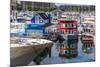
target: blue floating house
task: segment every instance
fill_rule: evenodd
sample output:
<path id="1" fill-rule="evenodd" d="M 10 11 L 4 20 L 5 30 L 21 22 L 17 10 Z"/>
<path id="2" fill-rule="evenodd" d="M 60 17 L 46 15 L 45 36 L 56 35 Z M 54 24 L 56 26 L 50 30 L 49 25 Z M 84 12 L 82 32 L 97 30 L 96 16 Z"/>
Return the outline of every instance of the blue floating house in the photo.
<path id="1" fill-rule="evenodd" d="M 35 37 L 33 36 L 39 36 L 48 35 L 48 31 L 45 30 L 45 27 L 49 25 L 51 25 L 51 15 L 49 13 L 48 15 L 44 13 L 39 13 L 35 15 L 34 16 L 31 20 L 29 24 L 28 22 L 25 29 L 27 35 Z"/>

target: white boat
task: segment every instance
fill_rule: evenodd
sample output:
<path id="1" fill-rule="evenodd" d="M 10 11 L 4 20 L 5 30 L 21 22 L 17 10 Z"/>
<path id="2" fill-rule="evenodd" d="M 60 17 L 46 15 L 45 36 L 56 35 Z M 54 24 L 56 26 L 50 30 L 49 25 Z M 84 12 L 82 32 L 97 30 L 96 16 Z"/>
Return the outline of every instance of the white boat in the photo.
<path id="1" fill-rule="evenodd" d="M 36 39 L 22 38 L 21 39 L 17 38 L 12 38 L 11 40 L 10 55 L 11 62 L 11 66 L 25 66 L 29 64 L 31 62 L 29 61 L 35 60 L 33 61 L 37 64 L 40 64 L 39 59 L 40 61 L 43 56 L 44 56 L 43 53 L 49 53 L 49 57 L 51 55 L 50 52 L 51 52 L 51 48 L 53 44 L 52 41 L 50 41 L 43 39 Z"/>

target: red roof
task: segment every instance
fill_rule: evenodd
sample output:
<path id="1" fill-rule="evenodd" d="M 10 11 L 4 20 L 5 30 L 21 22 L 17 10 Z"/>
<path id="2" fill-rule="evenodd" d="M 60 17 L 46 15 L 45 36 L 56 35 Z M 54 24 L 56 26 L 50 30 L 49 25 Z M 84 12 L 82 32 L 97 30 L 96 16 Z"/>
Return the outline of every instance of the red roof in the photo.
<path id="1" fill-rule="evenodd" d="M 58 29 L 63 30 L 77 30 L 77 28 L 65 28 L 61 27 Z"/>
<path id="2" fill-rule="evenodd" d="M 73 22 L 77 23 L 76 22 L 75 20 L 57 20 L 61 22 L 59 23 L 69 23 L 67 22 L 71 23 L 75 23 Z"/>

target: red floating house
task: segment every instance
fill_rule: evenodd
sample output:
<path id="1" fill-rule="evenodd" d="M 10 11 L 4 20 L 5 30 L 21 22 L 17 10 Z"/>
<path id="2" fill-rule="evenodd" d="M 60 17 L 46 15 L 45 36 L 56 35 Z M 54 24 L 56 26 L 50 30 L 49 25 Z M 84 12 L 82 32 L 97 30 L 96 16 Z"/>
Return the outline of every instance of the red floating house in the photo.
<path id="1" fill-rule="evenodd" d="M 67 40 L 65 41 L 66 42 L 61 45 L 63 46 L 60 46 L 60 50 L 59 54 L 60 56 L 64 56 L 68 58 L 72 57 L 76 57 L 78 54 L 77 48 L 78 38 L 77 24 L 77 21 L 71 20 L 58 20 L 59 22 L 59 29 Z"/>
<path id="2" fill-rule="evenodd" d="M 60 31 L 61 29 L 62 34 L 63 34 L 68 37 L 65 37 L 69 39 L 72 37 L 73 38 L 72 36 L 76 36 L 78 34 L 77 27 L 77 21 L 71 20 L 58 20 L 59 22 L 59 26 L 60 24 L 59 29 Z"/>

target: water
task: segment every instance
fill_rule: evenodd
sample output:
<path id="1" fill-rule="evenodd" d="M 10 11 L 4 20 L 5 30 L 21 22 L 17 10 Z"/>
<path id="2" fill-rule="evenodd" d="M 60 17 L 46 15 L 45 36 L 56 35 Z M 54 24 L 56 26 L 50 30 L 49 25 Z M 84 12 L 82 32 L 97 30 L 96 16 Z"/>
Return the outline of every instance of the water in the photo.
<path id="1" fill-rule="evenodd" d="M 44 61 L 41 61 L 41 65 L 48 64 L 56 64 L 69 63 L 82 62 L 88 62 L 95 61 L 95 55 L 94 48 L 93 48 L 91 53 L 84 53 L 82 49 L 83 45 L 80 40 L 79 38 L 78 45 L 78 56 L 75 58 L 68 59 L 63 57 L 61 57 L 59 56 L 59 52 L 57 48 L 56 43 L 53 45 L 52 50 L 52 55 L 50 59 L 48 55 L 45 59 L 42 60 Z M 34 65 L 34 62 L 32 62 L 28 65 Z"/>
<path id="2" fill-rule="evenodd" d="M 59 52 L 56 45 L 58 44 L 56 43 L 55 42 L 52 48 L 52 55 L 50 59 L 48 55 L 45 59 L 44 58 L 41 62 L 41 65 L 48 64 L 56 64 L 69 63 L 82 62 L 88 62 L 95 61 L 95 55 L 94 48 L 91 53 L 87 53 L 89 54 L 83 52 L 82 48 L 83 44 L 81 42 L 79 38 L 78 45 L 78 56 L 75 58 L 68 59 L 63 57 L 61 57 L 59 56 Z M 32 61 L 32 63 L 31 61 L 29 65 L 34 65 L 36 64 Z"/>

